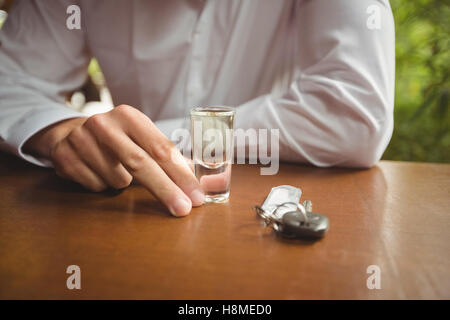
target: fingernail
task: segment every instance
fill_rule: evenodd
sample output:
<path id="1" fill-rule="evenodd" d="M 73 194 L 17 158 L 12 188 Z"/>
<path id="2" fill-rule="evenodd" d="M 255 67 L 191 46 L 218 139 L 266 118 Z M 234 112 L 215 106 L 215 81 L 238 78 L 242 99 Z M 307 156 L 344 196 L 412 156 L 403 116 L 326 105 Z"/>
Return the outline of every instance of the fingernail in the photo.
<path id="1" fill-rule="evenodd" d="M 191 209 L 191 203 L 190 203 L 186 200 L 182 198 L 177 198 L 173 206 L 170 210 L 173 215 L 178 216 L 183 216 L 188 215 Z"/>
<path id="2" fill-rule="evenodd" d="M 190 194 L 190 198 L 193 206 L 199 206 L 203 204 L 204 202 L 205 196 L 203 192 L 197 189 Z"/>

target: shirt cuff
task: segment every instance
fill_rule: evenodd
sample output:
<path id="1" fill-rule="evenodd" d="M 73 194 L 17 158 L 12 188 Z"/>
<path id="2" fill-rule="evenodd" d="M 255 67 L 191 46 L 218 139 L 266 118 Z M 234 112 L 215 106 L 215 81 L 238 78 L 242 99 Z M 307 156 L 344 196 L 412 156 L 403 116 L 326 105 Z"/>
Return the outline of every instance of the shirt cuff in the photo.
<path id="1" fill-rule="evenodd" d="M 66 107 L 60 106 L 59 107 L 40 111 L 30 116 L 25 117 L 13 126 L 10 131 L 10 137 L 8 140 L 9 148 L 14 153 L 23 159 L 38 166 L 47 167 L 52 167 L 52 164 L 50 160 L 45 158 L 39 158 L 23 152 L 22 148 L 26 141 L 39 131 L 53 124 L 63 120 L 79 117 L 85 117 L 85 115 L 81 113 Z"/>

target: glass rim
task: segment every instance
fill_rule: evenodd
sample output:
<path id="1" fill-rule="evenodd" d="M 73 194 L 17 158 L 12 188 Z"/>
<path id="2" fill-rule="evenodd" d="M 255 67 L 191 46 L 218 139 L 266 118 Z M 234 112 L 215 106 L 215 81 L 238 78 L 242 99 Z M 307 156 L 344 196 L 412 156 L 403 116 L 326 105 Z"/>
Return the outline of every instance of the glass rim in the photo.
<path id="1" fill-rule="evenodd" d="M 191 109 L 190 111 L 190 115 L 194 115 L 201 116 L 205 115 L 209 116 L 213 115 L 220 116 L 227 116 L 234 115 L 235 113 L 235 108 L 228 106 L 204 106 L 200 107 L 196 107 Z"/>

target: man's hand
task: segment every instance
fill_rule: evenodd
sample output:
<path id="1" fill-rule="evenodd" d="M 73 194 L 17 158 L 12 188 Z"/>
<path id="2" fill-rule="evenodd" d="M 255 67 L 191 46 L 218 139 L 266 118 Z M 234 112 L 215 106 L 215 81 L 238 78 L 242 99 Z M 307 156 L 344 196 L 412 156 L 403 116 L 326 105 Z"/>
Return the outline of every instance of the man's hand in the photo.
<path id="1" fill-rule="evenodd" d="M 166 205 L 173 215 L 180 216 L 187 215 L 193 206 L 200 206 L 204 200 L 204 195 L 198 182 L 182 155 L 173 144 L 153 123 L 149 118 L 135 108 L 125 105 L 120 105 L 109 112 L 92 116 L 88 118 L 79 118 L 62 121 L 43 130 L 32 137 L 26 144 L 24 150 L 49 158 L 53 163 L 57 174 L 62 177 L 74 180 L 93 191 L 102 191 L 109 186 L 118 189 L 126 187 L 131 183 L 133 177 Z"/>

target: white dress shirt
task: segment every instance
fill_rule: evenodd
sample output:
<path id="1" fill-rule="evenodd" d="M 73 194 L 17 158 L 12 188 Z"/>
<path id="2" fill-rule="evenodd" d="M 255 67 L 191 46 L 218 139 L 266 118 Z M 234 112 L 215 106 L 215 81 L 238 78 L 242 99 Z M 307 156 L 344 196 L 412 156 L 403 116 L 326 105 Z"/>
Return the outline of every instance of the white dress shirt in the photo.
<path id="1" fill-rule="evenodd" d="M 380 159 L 392 135 L 395 57 L 394 26 L 389 0 L 216 0 L 204 1 L 190 0 L 170 1 L 108 0 L 22 1 L 18 0 L 0 32 L 0 147 L 38 165 L 52 165 L 47 161 L 24 153 L 21 148 L 28 138 L 45 127 L 58 121 L 83 115 L 65 106 L 65 95 L 83 84 L 87 76 L 87 66 L 92 56 L 98 59 L 115 105 L 126 104 L 136 107 L 148 115 L 168 137 L 174 129 L 189 126 L 186 117 L 193 106 L 224 105 L 237 107 L 235 128 L 278 128 L 280 135 L 280 158 L 287 161 L 308 162 L 317 166 L 345 166 L 370 167 Z M 76 3 L 81 9 L 81 29 L 69 30 L 66 25 L 67 7 Z M 370 6 L 379 8 L 379 28 L 370 28 L 368 22 L 373 12 Z"/>

